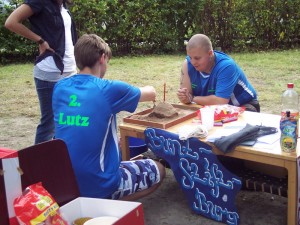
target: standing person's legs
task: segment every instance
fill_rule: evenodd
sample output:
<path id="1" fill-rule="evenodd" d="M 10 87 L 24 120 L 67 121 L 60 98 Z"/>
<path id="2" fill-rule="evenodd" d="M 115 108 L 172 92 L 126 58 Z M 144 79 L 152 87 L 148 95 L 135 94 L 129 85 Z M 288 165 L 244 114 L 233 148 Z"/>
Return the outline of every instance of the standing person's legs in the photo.
<path id="1" fill-rule="evenodd" d="M 40 80 L 41 79 L 34 78 L 38 97 L 39 100 L 41 117 L 39 125 L 37 126 L 35 140 L 35 144 L 36 144 L 53 139 L 54 133 L 54 124 L 52 106 L 52 99 L 53 89 L 56 82 L 52 82 Z"/>
<path id="2" fill-rule="evenodd" d="M 52 108 L 52 96 L 54 87 L 57 82 L 65 77 L 70 76 L 76 74 L 76 71 L 66 72 L 62 74 L 58 71 L 59 72 L 47 72 L 42 70 L 37 67 L 39 66 L 34 66 L 34 70 L 33 70 L 36 89 L 39 100 L 41 117 L 39 125 L 37 127 L 35 140 L 35 144 L 42 142 L 47 141 L 52 139 L 54 135 L 54 118 Z"/>

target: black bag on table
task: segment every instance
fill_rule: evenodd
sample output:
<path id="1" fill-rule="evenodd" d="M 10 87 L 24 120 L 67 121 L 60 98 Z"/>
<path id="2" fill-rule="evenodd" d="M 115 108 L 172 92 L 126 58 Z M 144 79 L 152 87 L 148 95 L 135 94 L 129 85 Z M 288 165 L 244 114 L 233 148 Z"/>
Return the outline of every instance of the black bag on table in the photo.
<path id="1" fill-rule="evenodd" d="M 214 141 L 214 145 L 220 150 L 225 153 L 232 151 L 234 148 L 244 142 L 248 141 L 252 141 L 256 142 L 257 138 L 262 136 L 271 134 L 276 133 L 278 132 L 277 128 L 258 125 L 253 125 L 247 124 L 244 128 L 237 132 L 228 136 L 224 136 L 219 138 Z"/>

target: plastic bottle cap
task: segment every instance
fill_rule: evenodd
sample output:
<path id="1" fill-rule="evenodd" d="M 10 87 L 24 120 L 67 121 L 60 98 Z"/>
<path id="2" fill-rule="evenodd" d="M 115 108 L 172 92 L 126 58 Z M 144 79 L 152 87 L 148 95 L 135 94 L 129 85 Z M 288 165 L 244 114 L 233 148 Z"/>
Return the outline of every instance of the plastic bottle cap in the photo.
<path id="1" fill-rule="evenodd" d="M 287 86 L 289 88 L 294 88 L 294 84 L 292 83 L 288 83 Z"/>

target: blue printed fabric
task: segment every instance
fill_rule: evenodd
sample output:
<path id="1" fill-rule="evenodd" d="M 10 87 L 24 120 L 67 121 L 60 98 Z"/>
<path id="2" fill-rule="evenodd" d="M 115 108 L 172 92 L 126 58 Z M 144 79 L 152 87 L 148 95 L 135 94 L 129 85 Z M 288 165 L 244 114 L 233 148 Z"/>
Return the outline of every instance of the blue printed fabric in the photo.
<path id="1" fill-rule="evenodd" d="M 177 134 L 171 133 L 160 129 L 152 128 L 147 128 L 145 131 L 145 139 L 148 147 L 152 150 L 155 155 L 164 159 L 169 163 L 172 170 L 177 181 L 187 197 L 190 208 L 196 213 L 211 219 L 225 223 L 229 225 L 238 225 L 240 220 L 235 204 L 235 198 L 240 189 L 242 184 L 240 179 L 225 168 L 218 160 L 215 154 L 213 154 L 211 146 L 207 145 L 196 138 L 190 138 L 186 141 L 180 140 Z"/>
<path id="2" fill-rule="evenodd" d="M 121 181 L 118 190 L 112 194 L 112 199 L 120 199 L 124 196 L 126 196 L 149 188 L 160 181 L 160 176 L 158 168 L 156 164 L 153 160 L 149 159 L 143 159 L 145 160 L 129 161 L 122 161 L 120 165 L 121 175 Z"/>

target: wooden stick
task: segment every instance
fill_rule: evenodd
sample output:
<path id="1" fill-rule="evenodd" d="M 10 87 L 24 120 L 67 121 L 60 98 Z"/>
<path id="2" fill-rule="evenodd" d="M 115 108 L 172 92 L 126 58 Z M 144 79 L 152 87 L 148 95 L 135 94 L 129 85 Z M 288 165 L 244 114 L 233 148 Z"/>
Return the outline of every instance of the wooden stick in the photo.
<path id="1" fill-rule="evenodd" d="M 166 97 L 165 99 L 166 95 L 166 82 L 164 82 L 164 91 L 163 95 L 164 93 L 163 98 L 164 103 L 166 99 Z"/>

